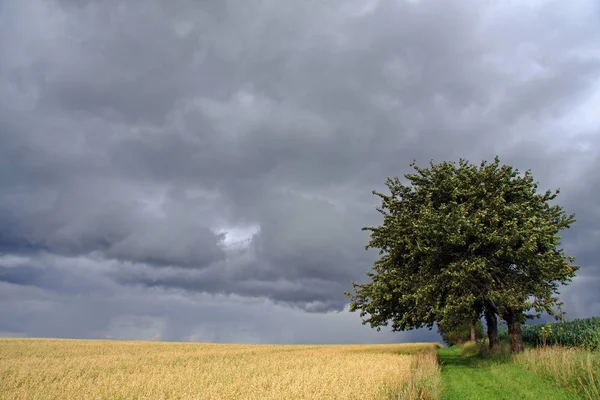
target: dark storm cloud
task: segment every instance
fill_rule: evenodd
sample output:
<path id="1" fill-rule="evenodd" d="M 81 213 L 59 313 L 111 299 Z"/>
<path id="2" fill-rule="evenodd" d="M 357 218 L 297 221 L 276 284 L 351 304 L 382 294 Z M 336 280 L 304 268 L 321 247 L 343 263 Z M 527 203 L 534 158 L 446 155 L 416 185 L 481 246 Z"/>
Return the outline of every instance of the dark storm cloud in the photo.
<path id="1" fill-rule="evenodd" d="M 102 2 L 57 1 L 3 1 L 0 11 L 0 251 L 7 254 L 0 265 L 0 280 L 7 305 L 29 304 L 23 314 L 4 315 L 0 332 L 65 335 L 57 323 L 43 332 L 37 297 L 56 309 L 74 296 L 90 297 L 72 310 L 90 325 L 72 332 L 82 336 L 161 334 L 163 338 L 184 338 L 201 329 L 188 321 L 199 301 L 219 307 L 215 296 L 242 307 L 223 318 L 249 325 L 244 315 L 266 308 L 317 324 L 316 313 L 343 309 L 351 280 L 364 281 L 376 253 L 363 251 L 369 236 L 359 228 L 380 223 L 371 189 L 381 189 L 386 176 L 404 174 L 413 158 L 420 164 L 463 157 L 475 162 L 498 155 L 523 170 L 531 168 L 542 187 L 561 187 L 560 202 L 579 219 L 564 241 L 568 252 L 576 255 L 583 269 L 571 288 L 563 290 L 568 312 L 581 317 L 598 312 L 598 239 L 600 215 L 597 211 L 600 122 L 592 110 L 600 108 L 599 5 L 594 1 L 541 1 L 523 5 L 517 2 L 363 0 L 287 2 L 179 1 L 166 4 L 159 1 Z M 278 326 L 265 324 L 263 328 L 214 340 L 300 340 L 298 336 L 275 338 L 266 331 Z M 204 335 L 212 336 L 224 313 L 207 311 Z M 158 307 L 152 296 L 160 296 L 170 306 Z M 88 309 L 99 316 L 93 322 L 85 316 Z M 332 320 L 347 321 L 340 314 L 331 313 Z M 183 308 L 174 318 L 172 307 Z M 333 340 L 324 332 L 321 341 Z"/>
<path id="2" fill-rule="evenodd" d="M 173 340 L 273 343 L 376 343 L 424 340 L 436 340 L 435 332 L 411 332 L 400 334 L 382 332 L 378 334 L 367 327 L 360 327 L 354 315 L 347 312 L 308 314 L 295 308 L 279 306 L 263 299 L 225 295 L 210 295 L 196 292 L 186 293 L 173 289 L 167 290 L 155 288 L 130 287 L 126 289 L 105 276 L 107 272 L 121 270 L 124 266 L 117 262 L 91 257 L 76 258 L 44 255 L 33 257 L 3 256 L 1 266 L 6 269 L 24 268 L 29 274 L 36 268 L 38 276 L 27 285 L 8 284 L 0 279 L 0 300 L 13 306 L 0 308 L 0 336 L 41 336 L 95 338 Z M 79 292 L 76 285 L 65 283 L 58 289 L 44 283 L 57 279 L 52 276 L 69 277 L 70 282 L 79 281 Z M 64 289 L 65 285 L 72 288 L 74 292 Z"/>
<path id="3" fill-rule="evenodd" d="M 296 305 L 311 311 L 321 310 L 325 308 L 342 309 L 346 301 L 343 292 L 350 289 L 350 281 L 357 276 L 349 266 L 359 264 L 370 266 L 371 255 L 363 250 L 365 235 L 356 228 L 358 224 L 355 217 L 343 214 L 327 201 L 301 198 L 290 195 L 279 195 L 264 200 L 264 208 L 269 212 L 260 216 L 260 231 L 255 234 L 249 244 L 249 248 L 228 252 L 227 258 L 202 271 L 185 271 L 174 269 L 159 271 L 141 266 L 117 270 L 116 280 L 129 284 L 139 283 L 148 286 L 180 287 L 187 290 L 270 298 L 275 301 Z"/>

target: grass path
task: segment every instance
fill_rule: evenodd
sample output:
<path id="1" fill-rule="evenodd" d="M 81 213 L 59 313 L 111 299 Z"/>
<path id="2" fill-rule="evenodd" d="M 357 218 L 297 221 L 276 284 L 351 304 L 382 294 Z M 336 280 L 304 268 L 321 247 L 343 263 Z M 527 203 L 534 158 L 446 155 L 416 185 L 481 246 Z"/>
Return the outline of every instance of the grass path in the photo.
<path id="1" fill-rule="evenodd" d="M 556 386 L 551 382 L 508 362 L 504 363 L 497 361 L 486 360 L 474 355 L 461 354 L 461 349 L 453 349 L 443 348 L 438 350 L 439 359 L 442 366 L 442 381 L 443 387 L 441 400 L 463 400 L 474 399 L 481 400 L 485 399 L 502 400 L 528 399 L 545 400 L 579 399 L 581 398 Z"/>

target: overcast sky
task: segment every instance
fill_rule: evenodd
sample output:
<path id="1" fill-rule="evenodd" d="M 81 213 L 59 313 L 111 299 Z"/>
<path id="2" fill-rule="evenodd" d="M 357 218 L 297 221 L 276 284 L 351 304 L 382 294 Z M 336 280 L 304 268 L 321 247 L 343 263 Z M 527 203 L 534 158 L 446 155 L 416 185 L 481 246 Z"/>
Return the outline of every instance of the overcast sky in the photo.
<path id="1" fill-rule="evenodd" d="M 0 335 L 280 343 L 391 342 L 437 339 L 429 330 L 397 333 L 362 326 L 359 313 L 348 313 L 344 291 L 351 289 L 351 280 L 364 281 L 377 253 L 364 251 L 369 236 L 360 227 L 381 223 L 372 189 L 382 189 L 386 177 L 405 174 L 414 158 L 418 164 L 463 158 L 477 163 L 498 154 L 502 162 L 532 171 L 542 188 L 562 188 L 558 201 L 579 220 L 564 237 L 564 246 L 583 268 L 562 296 L 569 319 L 600 315 L 600 87 L 600 3 L 596 0 L 551 1 L 411 0 L 206 0 L 170 1 L 0 0 L 0 253 Z"/>

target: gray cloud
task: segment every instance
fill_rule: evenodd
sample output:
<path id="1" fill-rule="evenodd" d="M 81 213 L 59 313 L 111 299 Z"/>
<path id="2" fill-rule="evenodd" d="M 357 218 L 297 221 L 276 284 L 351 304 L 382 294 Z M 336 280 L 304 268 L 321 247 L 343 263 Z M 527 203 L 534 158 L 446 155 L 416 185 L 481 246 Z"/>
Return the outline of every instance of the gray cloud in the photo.
<path id="1" fill-rule="evenodd" d="M 561 203 L 579 219 L 575 227 L 565 235 L 565 248 L 577 256 L 583 270 L 562 298 L 570 315 L 581 317 L 599 313 L 597 247 L 600 217 L 596 210 L 599 138 L 597 110 L 600 105 L 599 5 L 592 0 L 568 4 L 550 0 L 523 5 L 516 1 L 494 5 L 473 1 L 378 1 L 286 2 L 180 1 L 166 6 L 160 1 L 103 2 L 57 1 L 4 1 L 0 7 L 0 249 L 6 255 L 0 259 L 3 310 L 0 331 L 18 335 L 162 337 L 175 340 L 197 335 L 223 341 L 335 341 L 335 323 L 364 340 L 379 340 L 362 330 L 358 316 L 326 312 L 344 309 L 351 280 L 364 280 L 376 253 L 363 251 L 369 237 L 359 228 L 380 222 L 371 189 L 381 189 L 386 176 L 407 173 L 409 162 L 466 158 L 476 162 L 499 154 L 503 161 L 532 171 L 543 187 L 562 187 Z M 66 307 L 80 322 L 64 313 L 51 324 L 47 315 Z M 285 320 L 293 331 L 285 336 L 273 334 Z M 268 312 L 278 315 L 270 324 Z"/>

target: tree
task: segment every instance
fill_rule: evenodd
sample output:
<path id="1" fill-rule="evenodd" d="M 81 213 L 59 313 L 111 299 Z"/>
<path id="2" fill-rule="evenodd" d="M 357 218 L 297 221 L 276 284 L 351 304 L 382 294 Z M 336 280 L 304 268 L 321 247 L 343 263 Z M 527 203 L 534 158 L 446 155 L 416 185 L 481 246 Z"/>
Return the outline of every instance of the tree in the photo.
<path id="1" fill-rule="evenodd" d="M 350 311 L 362 310 L 363 323 L 379 329 L 391 322 L 393 331 L 430 327 L 438 320 L 461 317 L 467 321 L 483 312 L 487 323 L 491 347 L 497 342 L 497 315 L 507 322 L 512 352 L 523 351 L 521 325 L 526 318 L 533 318 L 545 312 L 558 318 L 562 317 L 561 305 L 557 295 L 559 286 L 570 282 L 578 268 L 559 246 L 561 238 L 558 232 L 569 227 L 575 220 L 573 215 L 567 215 L 561 206 L 551 204 L 560 191 L 537 192 L 538 185 L 529 170 L 522 174 L 511 166 L 501 165 L 497 156 L 492 163 L 483 162 L 478 166 L 461 159 L 458 163 L 444 162 L 419 169 L 413 161 L 414 173 L 404 175 L 408 182 L 405 186 L 398 177 L 386 179 L 389 195 L 372 191 L 381 198 L 381 206 L 376 209 L 384 216 L 382 226 L 362 228 L 372 233 L 368 248 L 378 249 L 380 257 L 367 274 L 372 281 L 363 285 L 353 282 L 354 292 L 345 294 L 351 298 Z M 528 314 L 533 309 L 537 314 Z"/>
<path id="2" fill-rule="evenodd" d="M 477 319 L 478 320 L 460 320 L 452 322 L 448 321 L 442 321 L 438 322 L 438 331 L 444 342 L 450 345 L 457 345 L 471 341 L 473 342 L 484 337 L 484 332 L 481 320 Z"/>

